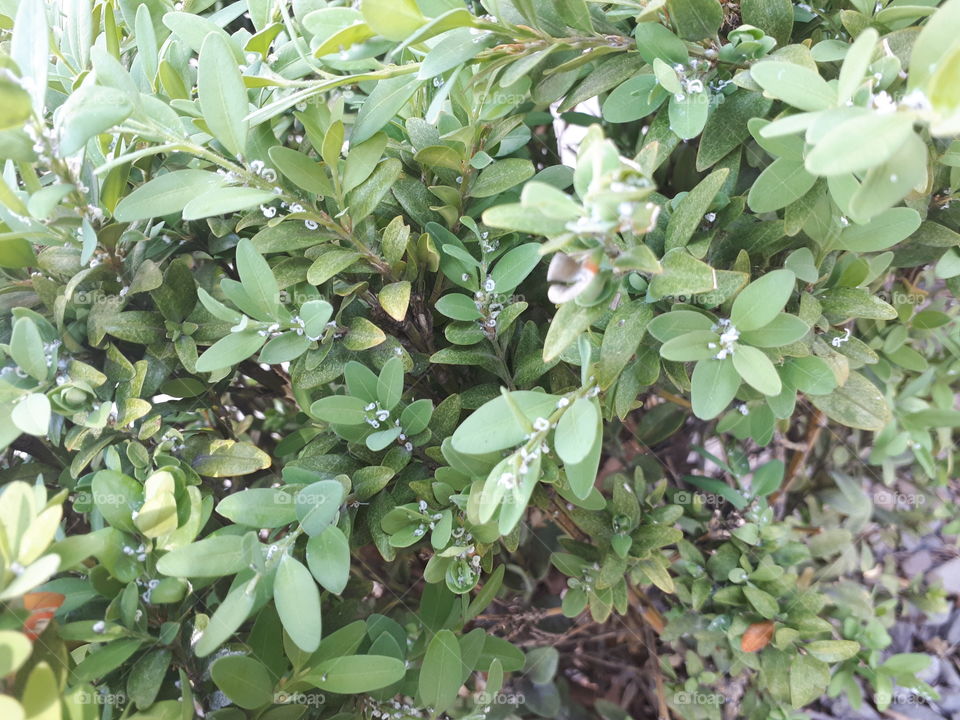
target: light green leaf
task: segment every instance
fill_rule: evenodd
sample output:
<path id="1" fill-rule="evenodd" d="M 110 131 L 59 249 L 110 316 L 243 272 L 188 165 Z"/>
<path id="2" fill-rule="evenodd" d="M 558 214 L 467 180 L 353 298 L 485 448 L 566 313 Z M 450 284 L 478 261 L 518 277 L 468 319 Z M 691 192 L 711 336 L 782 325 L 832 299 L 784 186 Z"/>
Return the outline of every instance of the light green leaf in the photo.
<path id="1" fill-rule="evenodd" d="M 213 216 L 224 215 L 255 207 L 261 204 L 270 202 L 276 199 L 276 195 L 271 192 L 248 187 L 216 187 L 192 199 L 183 207 L 183 220 L 195 220 Z"/>
<path id="2" fill-rule="evenodd" d="M 273 698 L 273 683 L 269 671 L 265 665 L 252 657 L 241 655 L 226 655 L 215 660 L 210 667 L 211 678 L 218 688 L 237 706 L 251 710 L 270 703 Z"/>
<path id="3" fill-rule="evenodd" d="M 750 67 L 750 75 L 763 89 L 768 96 L 782 100 L 799 109 L 809 111 L 823 110 L 833 106 L 837 100 L 836 93 L 817 72 L 807 67 L 784 61 L 764 61 Z"/>
<path id="4" fill-rule="evenodd" d="M 256 598 L 255 591 L 259 575 L 230 591 L 211 617 L 207 626 L 204 630 L 194 649 L 196 656 L 202 658 L 210 654 L 231 637 L 240 627 L 249 616 L 253 608 Z"/>
<path id="5" fill-rule="evenodd" d="M 306 547 L 306 556 L 307 564 L 314 578 L 328 591 L 339 595 L 345 588 L 349 578 L 351 558 L 350 553 L 349 541 L 340 529 L 334 525 L 330 525 L 318 534 L 310 538 Z"/>
<path id="6" fill-rule="evenodd" d="M 461 683 L 461 655 L 460 646 L 455 635 L 450 630 L 442 629 L 435 634 L 428 645 L 419 677 L 419 694 L 421 702 L 432 709 L 434 713 L 440 713 L 451 707 L 456 699 Z"/>
<path id="7" fill-rule="evenodd" d="M 47 396 L 41 393 L 29 393 L 21 398 L 14 406 L 11 415 L 12 421 L 19 430 L 32 436 L 45 436 L 48 430 L 51 414 L 51 405 Z"/>
<path id="8" fill-rule="evenodd" d="M 519 184 L 533 176 L 535 172 L 533 165 L 529 160 L 514 158 L 509 158 L 492 163 L 482 170 L 470 190 L 471 197 L 482 198 L 494 196 Z"/>
<path id="9" fill-rule="evenodd" d="M 748 204 L 751 210 L 757 213 L 768 213 L 783 208 L 804 196 L 815 185 L 816 177 L 805 170 L 803 162 L 778 157 L 766 168 L 754 182 L 748 194 Z"/>
<path id="10" fill-rule="evenodd" d="M 707 420 L 714 418 L 726 409 L 735 396 L 741 384 L 740 376 L 733 364 L 733 360 L 729 357 L 721 360 L 711 358 L 697 363 L 691 377 L 691 396 L 693 413 L 700 419 Z"/>
<path id="11" fill-rule="evenodd" d="M 279 288 L 272 271 L 265 259 L 257 251 L 250 240 L 246 238 L 241 238 L 236 249 L 236 264 L 240 280 L 248 296 L 266 316 L 277 318 L 279 298 Z"/>
<path id="12" fill-rule="evenodd" d="M 793 292 L 795 286 L 796 278 L 791 270 L 782 269 L 770 272 L 753 281 L 738 294 L 731 308 L 730 321 L 740 332 L 761 329 L 774 320 L 783 309 Z"/>
<path id="13" fill-rule="evenodd" d="M 690 192 L 685 195 L 671 216 L 666 229 L 665 249 L 669 250 L 685 246 L 703 220 L 704 216 L 729 174 L 729 169 L 723 168 L 711 173 L 697 184 Z"/>
<path id="14" fill-rule="evenodd" d="M 891 413 L 883 395 L 875 385 L 858 372 L 852 370 L 845 383 L 828 394 L 820 395 L 808 395 L 809 401 L 829 418 L 846 426 L 874 431 L 880 431 L 889 420 Z"/>
<path id="15" fill-rule="evenodd" d="M 241 362 L 258 351 L 266 341 L 266 337 L 261 335 L 256 330 L 246 330 L 238 332 L 232 332 L 207 349 L 198 359 L 196 365 L 197 372 L 212 372 L 233 366 Z"/>
<path id="16" fill-rule="evenodd" d="M 750 346 L 740 344 L 733 353 L 733 365 L 744 381 L 763 394 L 772 396 L 780 394 L 782 387 L 781 381 L 776 369 L 768 357 L 762 351 Z"/>
<path id="17" fill-rule="evenodd" d="M 248 103 L 246 90 L 232 51 L 222 33 L 212 32 L 205 37 L 199 56 L 198 75 L 198 94 L 204 119 L 212 134 L 235 156 L 242 155 L 246 146 L 248 129 Z"/>
<path id="18" fill-rule="evenodd" d="M 578 464 L 586 458 L 594 444 L 599 425 L 600 418 L 597 409 L 591 401 L 585 398 L 579 398 L 565 411 L 558 422 L 554 437 L 554 443 L 557 454 L 565 464 Z"/>
<path id="19" fill-rule="evenodd" d="M 274 600 L 278 614 L 285 630 L 296 645 L 305 652 L 311 653 L 319 647 L 321 636 L 321 614 L 320 595 L 313 577 L 306 567 L 289 555 L 285 555 L 279 564 L 274 582 Z"/>
<path id="20" fill-rule="evenodd" d="M 121 200 L 117 206 L 114 215 L 119 222 L 130 222 L 158 217 L 181 212 L 190 201 L 223 184 L 223 180 L 217 173 L 201 170 L 184 169 L 161 174 L 142 185 Z"/>
<path id="21" fill-rule="evenodd" d="M 859 173 L 884 162 L 892 156 L 913 133 L 913 120 L 909 115 L 901 113 L 885 114 L 867 113 L 840 123 L 818 140 L 814 148 L 807 154 L 804 164 L 807 171 L 817 176 L 836 176 L 848 173 Z M 864 137 L 871 138 L 871 152 L 863 153 L 861 142 Z"/>
<path id="22" fill-rule="evenodd" d="M 860 649 L 860 645 L 857 641 L 841 640 L 819 640 L 808 644 L 804 647 L 812 656 L 826 663 L 836 663 L 856 656 Z"/>
<path id="23" fill-rule="evenodd" d="M 405 674 L 405 667 L 403 662 L 395 658 L 375 655 L 352 655 L 328 659 L 320 663 L 303 678 L 323 691 L 347 695 L 365 693 L 392 685 L 402 679 Z"/>
<path id="24" fill-rule="evenodd" d="M 218 513 L 236 523 L 254 528 L 272 528 L 281 527 L 295 521 L 296 515 L 293 504 L 293 495 L 280 489 L 270 488 L 253 488 L 234 493 L 223 498 L 216 507 Z"/>
<path id="25" fill-rule="evenodd" d="M 379 81 L 360 109 L 352 130 L 351 143 L 359 144 L 371 138 L 397 115 L 421 85 L 422 80 L 403 75 Z"/>

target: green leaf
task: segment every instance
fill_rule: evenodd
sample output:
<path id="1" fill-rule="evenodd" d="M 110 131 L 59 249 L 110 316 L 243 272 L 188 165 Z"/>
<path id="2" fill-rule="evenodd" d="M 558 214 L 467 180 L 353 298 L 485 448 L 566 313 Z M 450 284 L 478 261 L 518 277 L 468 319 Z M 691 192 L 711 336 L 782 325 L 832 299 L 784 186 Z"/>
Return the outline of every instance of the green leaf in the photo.
<path id="1" fill-rule="evenodd" d="M 667 7 L 671 18 L 681 38 L 696 41 L 715 36 L 723 20 L 723 11 L 720 3 L 715 0 L 668 0 Z"/>
<path id="2" fill-rule="evenodd" d="M 272 192 L 248 187 L 216 187 L 190 200 L 183 208 L 183 220 L 195 220 L 213 216 L 224 215 L 252 208 L 264 203 L 270 202 L 276 199 L 276 195 Z"/>
<path id="3" fill-rule="evenodd" d="M 710 115 L 704 128 L 698 148 L 696 163 L 697 170 L 701 171 L 711 167 L 736 148 L 750 135 L 746 122 L 755 117 L 760 118 L 765 117 L 773 102 L 759 93 L 745 90 L 739 90 L 734 93 L 724 97 L 724 102 L 718 105 Z M 792 24 L 792 7 L 789 7 L 790 19 Z M 789 5 L 789 0 L 782 0 Z M 764 0 L 759 0 L 762 5 Z"/>
<path id="4" fill-rule="evenodd" d="M 435 305 L 436 310 L 440 313 L 455 320 L 466 321 L 473 321 L 481 319 L 483 315 L 477 307 L 473 299 L 462 294 L 458 293 L 450 293 L 438 299 Z"/>
<path id="5" fill-rule="evenodd" d="M 731 308 L 730 321 L 740 332 L 761 329 L 770 323 L 780 314 L 793 292 L 797 279 L 791 270 L 782 269 L 770 272 L 753 281 L 738 294 Z"/>
<path id="6" fill-rule="evenodd" d="M 740 4 L 740 11 L 743 22 L 761 29 L 767 35 L 776 39 L 778 46 L 783 47 L 789 44 L 794 22 L 794 14 L 793 5 L 790 0 L 742 0 Z"/>
<path id="7" fill-rule="evenodd" d="M 308 567 L 314 578 L 328 591 L 338 595 L 345 589 L 349 578 L 351 559 L 349 541 L 340 529 L 334 525 L 330 525 L 321 532 L 308 540 L 306 548 L 306 558 Z"/>
<path id="8" fill-rule="evenodd" d="M 782 384 L 778 373 L 772 362 L 762 351 L 750 346 L 740 344 L 733 353 L 733 365 L 744 381 L 763 394 L 772 396 L 780 393 L 782 389 Z"/>
<path id="9" fill-rule="evenodd" d="M 50 52 L 47 16 L 47 6 L 43 3 L 27 3 L 17 4 L 14 18 L 12 38 L 9 39 L 9 56 L 17 65 L 23 78 L 29 80 L 29 92 L 32 97 L 33 111 L 38 118 L 43 116 L 45 93 L 46 95 Z M 11 8 L 6 8 L 5 13 L 9 18 Z M 8 34 L 10 26 L 6 24 Z"/>
<path id="10" fill-rule="evenodd" d="M 525 243 L 510 250 L 499 259 L 491 274 L 495 284 L 495 291 L 499 294 L 506 294 L 511 292 L 519 286 L 536 267 L 540 260 L 540 243 Z"/>
<path id="11" fill-rule="evenodd" d="M 543 362 L 551 362 L 576 340 L 579 335 L 586 330 L 604 314 L 605 310 L 603 306 L 582 307 L 573 302 L 567 302 L 562 305 L 550 323 L 543 347 Z"/>
<path id="12" fill-rule="evenodd" d="M 357 251 L 346 248 L 334 248 L 319 255 L 307 271 L 307 281 L 312 285 L 321 285 L 357 261 L 361 256 Z"/>
<path id="13" fill-rule="evenodd" d="M 158 217 L 181 212 L 190 201 L 212 189 L 219 187 L 223 184 L 223 179 L 214 172 L 187 169 L 164 173 L 154 178 L 137 188 L 119 202 L 114 213 L 115 218 L 121 222 L 130 222 Z"/>
<path id="14" fill-rule="evenodd" d="M 649 288 L 651 296 L 656 299 L 708 292 L 717 288 L 716 271 L 710 266 L 694 257 L 682 247 L 666 252 L 662 259 L 663 273 L 655 276 L 651 279 Z"/>
<path id="15" fill-rule="evenodd" d="M 794 708 L 799 708 L 819 698 L 826 690 L 830 680 L 830 674 L 829 667 L 822 661 L 810 655 L 798 655 L 791 661 L 789 678 L 790 696 L 791 703 Z"/>
<path id="16" fill-rule="evenodd" d="M 455 451 L 467 454 L 480 455 L 514 447 L 522 443 L 530 431 L 529 427 L 523 427 L 514 415 L 503 396 L 499 396 L 481 406 L 458 427 L 450 440 Z M 516 391 L 510 393 L 511 400 L 531 423 L 539 417 L 548 418 L 555 410 L 558 396 L 533 391 Z"/>
<path id="17" fill-rule="evenodd" d="M 424 80 L 434 77 L 449 70 L 466 64 L 494 41 L 495 36 L 491 33 L 486 36 L 473 34 L 470 28 L 455 28 L 445 33 L 443 38 L 432 47 L 424 59 L 418 72 L 417 79 Z"/>
<path id="18" fill-rule="evenodd" d="M 809 401 L 829 418 L 846 426 L 874 431 L 880 431 L 890 419 L 890 410 L 883 395 L 875 385 L 858 372 L 852 371 L 845 383 L 828 394 L 818 395 L 808 395 Z"/>
<path id="19" fill-rule="evenodd" d="M 785 467 L 783 462 L 779 460 L 771 460 L 755 470 L 751 484 L 751 492 L 754 497 L 764 497 L 779 489 L 784 477 Z"/>
<path id="20" fill-rule="evenodd" d="M 565 464 L 578 464 L 586 458 L 593 446 L 595 441 L 600 419 L 597 409 L 591 401 L 585 398 L 579 398 L 564 412 L 557 424 L 554 437 L 554 443 L 557 454 Z"/>
<path id="21" fill-rule="evenodd" d="M 304 153 L 296 150 L 278 145 L 270 148 L 268 152 L 268 156 L 277 169 L 292 182 L 302 189 L 320 196 L 329 196 L 334 194 L 333 187 L 323 167 Z M 258 241 L 255 236 L 254 243 Z M 286 225 L 276 226 L 285 227 Z"/>
<path id="22" fill-rule="evenodd" d="M 535 172 L 533 164 L 528 160 L 513 158 L 507 158 L 488 165 L 479 175 L 470 190 L 470 197 L 483 198 L 494 196 L 519 184 L 533 176 Z"/>
<path id="23" fill-rule="evenodd" d="M 392 685 L 402 679 L 405 674 L 405 667 L 403 662 L 395 658 L 375 655 L 353 655 L 328 659 L 320 663 L 304 676 L 304 680 L 324 691 L 346 695 L 365 693 Z"/>
<path id="24" fill-rule="evenodd" d="M 782 347 L 793 343 L 803 338 L 810 330 L 809 326 L 796 316 L 785 313 L 779 313 L 772 321 L 759 329 L 741 333 L 740 341 L 755 347 L 765 348 Z"/>
<path id="25" fill-rule="evenodd" d="M 132 478 L 117 471 L 105 469 L 97 472 L 93 477 L 91 487 L 96 507 L 111 526 L 123 531 L 132 533 L 136 532 L 131 514 L 140 507 L 144 500 L 144 490 L 142 485 Z"/>
<path id="26" fill-rule="evenodd" d="M 349 192 L 367 179 L 381 161 L 383 152 L 387 145 L 387 137 L 385 133 L 377 133 L 371 138 L 359 144 L 351 146 L 345 162 L 341 184 L 344 193 Z"/>
<path id="27" fill-rule="evenodd" d="M 364 19 L 376 33 L 385 37 L 390 40 L 399 41 L 405 40 L 427 21 L 414 0 L 361 0 L 360 7 Z"/>
<path id="28" fill-rule="evenodd" d="M 779 606 L 775 598 L 768 593 L 761 590 L 751 585 L 744 585 L 743 590 L 744 594 L 752 607 L 763 617 L 769 619 L 775 617 L 779 611 Z"/>
<path id="29" fill-rule="evenodd" d="M 836 176 L 851 173 L 859 173 L 887 161 L 913 133 L 913 119 L 903 113 L 886 114 L 867 113 L 840 123 L 817 141 L 813 149 L 807 154 L 804 164 L 807 171 L 818 176 Z M 871 138 L 871 151 L 867 153 L 862 152 L 862 140 L 865 136 Z"/>
<path id="30" fill-rule="evenodd" d="M 634 122 L 651 114 L 659 108 L 669 95 L 658 83 L 656 77 L 651 74 L 641 74 L 633 77 L 624 82 L 608 95 L 602 106 L 602 114 L 605 121 L 612 123 L 623 123 Z"/>
<path id="31" fill-rule="evenodd" d="M 175 577 L 219 577 L 236 573 L 247 567 L 248 560 L 243 548 L 243 540 L 241 535 L 220 535 L 209 537 L 187 545 L 176 548 L 162 556 L 157 563 L 157 569 L 162 574 Z"/>
<path id="32" fill-rule="evenodd" d="M 239 707 L 252 710 L 270 703 L 273 698 L 273 683 L 270 672 L 264 664 L 251 657 L 243 655 L 226 655 L 215 660 L 210 667 L 210 676 L 213 681 L 229 700 Z"/>
<path id="33" fill-rule="evenodd" d="M 687 362 L 704 360 L 714 357 L 719 352 L 717 332 L 709 331 L 695 331 L 672 338 L 662 345 L 660 349 L 660 354 L 664 359 L 677 362 Z"/>
<path id="34" fill-rule="evenodd" d="M 223 440 L 209 440 L 208 452 L 198 454 L 193 460 L 192 464 L 193 468 L 198 474 L 210 477 L 223 477 L 248 474 L 269 467 L 271 463 L 270 456 L 251 443 L 243 441 Z"/>
<path id="35" fill-rule="evenodd" d="M 601 344 L 600 354 L 596 369 L 596 378 L 602 390 L 611 387 L 637 350 L 653 315 L 652 307 L 639 299 L 628 303 L 621 304 L 614 313 L 606 327 Z"/>
<path id="36" fill-rule="evenodd" d="M 281 527 L 295 521 L 296 515 L 293 504 L 293 495 L 280 489 L 268 488 L 253 488 L 234 493 L 222 499 L 216 507 L 218 513 L 236 523 L 254 528 L 272 528 Z"/>
<path id="37" fill-rule="evenodd" d="M 763 89 L 768 96 L 782 100 L 799 109 L 809 111 L 823 110 L 833 106 L 837 100 L 836 93 L 816 71 L 804 66 L 782 61 L 763 61 L 750 67 L 750 75 Z"/>
<path id="38" fill-rule="evenodd" d="M 133 110 L 133 106 L 126 92 L 85 82 L 79 89 L 71 94 L 60 109 L 57 123 L 60 139 L 59 151 L 65 156 L 74 154 L 82 149 L 91 138 L 119 124 L 129 116 Z"/>
<path id="39" fill-rule="evenodd" d="M 816 184 L 816 177 L 805 170 L 803 162 L 784 158 L 777 158 L 766 168 L 754 182 L 748 194 L 747 204 L 754 213 L 766 213 L 781 209 L 801 198 Z"/>
<path id="40" fill-rule="evenodd" d="M 234 366 L 256 353 L 264 344 L 267 338 L 254 330 L 245 330 L 238 332 L 232 332 L 207 349 L 198 359 L 196 365 L 197 372 L 212 372 Z"/>
<path id="41" fill-rule="evenodd" d="M 274 582 L 274 600 L 278 614 L 285 630 L 296 645 L 305 652 L 311 653 L 319 647 L 321 636 L 321 614 L 320 595 L 313 577 L 306 567 L 289 555 L 285 555 L 279 564 Z"/>
<path id="42" fill-rule="evenodd" d="M 212 32 L 204 40 L 200 51 L 197 75 L 198 93 L 204 120 L 212 133 L 230 153 L 236 156 L 242 155 L 246 146 L 248 129 L 248 103 L 246 90 L 231 49 L 223 34 Z"/>
<path id="43" fill-rule="evenodd" d="M 231 637 L 248 618 L 256 600 L 255 589 L 259 577 L 255 577 L 230 591 L 211 617 L 194 649 L 196 656 L 202 658 L 210 654 Z"/>
<path id="44" fill-rule="evenodd" d="M 14 322 L 9 344 L 9 354 L 19 368 L 38 381 L 45 381 L 50 371 L 46 359 L 43 340 L 35 322 L 31 317 L 21 316 Z"/>
<path id="45" fill-rule="evenodd" d="M 729 175 L 729 169 L 723 168 L 711 173 L 697 184 L 692 190 L 685 195 L 671 216 L 667 225 L 665 240 L 665 249 L 669 250 L 686 246 L 692 236 L 702 222 L 705 214 Z"/>
<path id="46" fill-rule="evenodd" d="M 840 288 L 827 289 L 819 298 L 823 313 L 834 321 L 846 320 L 850 318 L 864 318 L 882 320 L 891 320 L 896 319 L 897 315 L 895 308 L 863 288 Z"/>
<path id="47" fill-rule="evenodd" d="M 132 702 L 141 710 L 146 708 L 153 704 L 161 688 L 172 657 L 171 651 L 167 649 L 160 649 L 148 653 L 142 656 L 132 667 L 126 684 L 127 693 Z"/>
<path id="48" fill-rule="evenodd" d="M 344 487 L 338 480 L 322 480 L 311 484 L 296 494 L 295 499 L 295 505 L 297 517 L 303 529 L 308 535 L 313 536 L 320 534 L 325 528 L 335 521 L 344 498 Z"/>
<path id="49" fill-rule="evenodd" d="M 397 357 L 391 357 L 384 365 L 379 375 L 377 385 L 377 397 L 382 408 L 392 411 L 402 398 L 404 370 L 403 361 Z"/>
<path id="50" fill-rule="evenodd" d="M 882 212 L 865 224 L 851 224 L 842 231 L 838 243 L 843 249 L 855 252 L 875 252 L 886 249 L 910 237 L 921 225 L 921 216 L 914 208 L 895 207 Z"/>
<path id="51" fill-rule="evenodd" d="M 741 384 L 740 376 L 733 364 L 733 360 L 729 357 L 721 360 L 711 358 L 697 362 L 691 377 L 691 397 L 693 413 L 699 418 L 706 420 L 716 417 L 729 406 Z"/>
<path id="52" fill-rule="evenodd" d="M 251 241 L 246 238 L 241 238 L 236 248 L 236 265 L 240 280 L 248 296 L 263 314 L 274 319 L 278 317 L 279 288 L 272 271 L 267 262 L 254 247 Z"/>
<path id="53" fill-rule="evenodd" d="M 310 406 L 310 414 L 319 420 L 331 423 L 347 425 L 358 425 L 364 423 L 366 418 L 365 402 L 357 397 L 335 395 L 317 400 Z M 368 399 L 373 400 L 374 396 Z"/>
<path id="54" fill-rule="evenodd" d="M 635 31 L 635 36 L 637 51 L 646 63 L 650 66 L 658 58 L 670 64 L 686 64 L 689 55 L 685 44 L 668 28 L 656 21 L 650 22 L 638 22 Z"/>
<path id="55" fill-rule="evenodd" d="M 826 663 L 837 663 L 855 657 L 860 650 L 860 645 L 858 642 L 846 640 L 819 640 L 808 644 L 804 647 L 812 656 Z"/>
<path id="56" fill-rule="evenodd" d="M 668 113 L 670 128 L 679 138 L 686 140 L 694 138 L 702 132 L 708 120 L 710 103 L 710 96 L 707 91 L 691 92 L 674 93 L 670 98 L 668 108 Z"/>
<path id="57" fill-rule="evenodd" d="M 41 393 L 29 393 L 17 401 L 10 416 L 15 426 L 22 432 L 35 436 L 43 436 L 47 434 L 51 416 L 51 404 L 47 396 Z"/>
<path id="58" fill-rule="evenodd" d="M 395 158 L 388 158 L 375 167 L 372 173 L 367 179 L 351 192 L 347 199 L 350 216 L 354 223 L 358 223 L 372 213 L 402 173 L 402 166 L 400 161 Z"/>
<path id="59" fill-rule="evenodd" d="M 461 684 L 461 655 L 460 646 L 455 635 L 450 630 L 442 629 L 435 634 L 428 645 L 419 677 L 419 696 L 422 703 L 432 709 L 435 714 L 441 713 L 451 707 L 455 701 Z"/>
<path id="60" fill-rule="evenodd" d="M 850 214 L 859 222 L 865 222 L 897 203 L 905 197 L 917 186 L 925 181 L 927 170 L 927 146 L 916 133 L 910 133 L 906 141 L 885 162 L 870 169 L 859 188 L 850 200 Z"/>
<path id="61" fill-rule="evenodd" d="M 421 85 L 422 79 L 402 75 L 397 77 L 379 81 L 361 107 L 354 124 L 350 142 L 359 144 L 371 138 L 393 119 L 406 104 Z"/>

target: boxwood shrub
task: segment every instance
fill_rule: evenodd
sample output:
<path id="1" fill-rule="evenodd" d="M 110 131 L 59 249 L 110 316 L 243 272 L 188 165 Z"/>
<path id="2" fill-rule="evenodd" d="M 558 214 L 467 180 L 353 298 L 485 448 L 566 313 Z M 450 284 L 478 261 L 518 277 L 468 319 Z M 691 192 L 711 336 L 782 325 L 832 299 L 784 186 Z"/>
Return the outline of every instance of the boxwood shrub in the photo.
<path id="1" fill-rule="evenodd" d="M 936 704 L 922 645 L 893 654 L 890 630 L 898 617 L 944 613 L 946 590 L 917 576 L 901 579 L 895 559 L 902 532 L 960 533 L 955 501 L 958 337 L 960 134 L 960 1 L 579 0 L 0 0 L 0 712 L 6 720 L 353 719 L 545 717 L 804 718 L 803 708 L 887 708 L 899 698 Z"/>

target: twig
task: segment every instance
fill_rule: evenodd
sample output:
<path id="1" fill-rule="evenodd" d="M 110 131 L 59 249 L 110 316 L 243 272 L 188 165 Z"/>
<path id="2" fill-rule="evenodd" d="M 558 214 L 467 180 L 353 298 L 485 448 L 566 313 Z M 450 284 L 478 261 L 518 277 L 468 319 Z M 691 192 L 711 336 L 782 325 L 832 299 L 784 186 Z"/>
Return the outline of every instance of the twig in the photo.
<path id="1" fill-rule="evenodd" d="M 779 498 L 789 493 L 793 487 L 822 430 L 826 423 L 823 414 L 817 409 L 813 409 L 808 418 L 807 431 L 803 449 L 795 452 L 792 456 L 785 475 L 783 487 L 770 496 L 770 505 L 774 504 Z"/>

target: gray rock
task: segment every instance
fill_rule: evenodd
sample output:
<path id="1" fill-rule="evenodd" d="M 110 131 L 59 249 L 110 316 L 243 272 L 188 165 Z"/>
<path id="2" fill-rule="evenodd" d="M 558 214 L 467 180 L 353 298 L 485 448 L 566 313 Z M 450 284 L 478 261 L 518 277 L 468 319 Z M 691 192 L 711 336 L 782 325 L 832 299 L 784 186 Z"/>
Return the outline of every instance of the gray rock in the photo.
<path id="1" fill-rule="evenodd" d="M 908 578 L 924 573 L 932 567 L 933 563 L 933 555 L 927 550 L 921 550 L 912 554 L 904 560 L 901 566 L 904 573 Z"/>
<path id="2" fill-rule="evenodd" d="M 928 580 L 932 582 L 938 581 L 941 583 L 948 594 L 956 595 L 960 594 L 960 557 L 956 557 L 933 569 L 928 575 Z"/>

